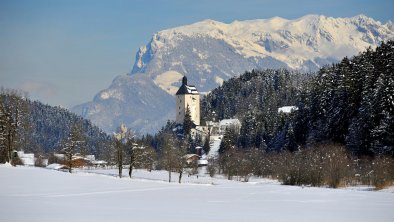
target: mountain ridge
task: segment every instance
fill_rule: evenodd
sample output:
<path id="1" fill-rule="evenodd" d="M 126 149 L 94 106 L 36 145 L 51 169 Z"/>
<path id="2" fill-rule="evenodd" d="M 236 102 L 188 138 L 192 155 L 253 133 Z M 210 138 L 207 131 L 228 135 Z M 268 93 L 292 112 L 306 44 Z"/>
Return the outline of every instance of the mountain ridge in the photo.
<path id="1" fill-rule="evenodd" d="M 267 19 L 240 21 L 234 21 L 228 24 L 208 19 L 192 24 L 159 31 L 153 35 L 147 45 L 141 47 L 136 54 L 136 59 L 130 73 L 113 82 L 109 88 L 99 92 L 93 101 L 76 106 L 71 110 L 91 120 L 106 131 L 111 133 L 122 121 L 136 131 L 141 133 L 154 132 L 169 119 L 174 119 L 174 92 L 180 84 L 179 80 L 183 75 L 187 75 L 190 82 L 197 86 L 200 92 L 208 92 L 220 85 L 223 81 L 253 69 L 274 69 L 283 68 L 305 72 L 315 71 L 324 65 L 339 61 L 342 57 L 355 55 L 369 47 L 375 47 L 384 40 L 394 39 L 394 26 L 390 22 L 383 24 L 364 15 L 360 15 L 349 18 L 336 18 L 317 15 L 307 15 L 297 19 L 289 20 L 278 17 Z M 158 104 L 155 108 L 151 104 Z M 109 112 L 112 108 L 116 112 Z"/>
<path id="2" fill-rule="evenodd" d="M 360 15 L 349 18 L 338 18 L 328 17 L 321 15 L 307 15 L 297 19 L 290 20 L 279 17 L 275 17 L 270 19 L 263 19 L 240 21 L 234 21 L 228 24 L 209 19 L 198 22 L 192 24 L 164 30 L 158 32 L 154 34 L 149 44 L 141 48 L 136 56 L 136 62 L 131 73 L 135 73 L 145 71 L 140 69 L 144 67 L 143 54 L 148 58 L 156 52 L 149 52 L 147 55 L 147 49 L 159 50 L 166 44 L 175 45 L 177 38 L 182 38 L 182 36 L 191 37 L 207 37 L 222 40 L 235 47 L 238 40 L 246 41 L 258 51 L 254 51 L 242 44 L 243 49 L 237 52 L 247 57 L 259 55 L 255 53 L 261 53 L 266 56 L 270 55 L 267 51 L 272 53 L 269 43 L 266 42 L 264 46 L 253 44 L 256 39 L 274 39 L 278 37 L 282 37 L 281 41 L 288 46 L 288 42 L 304 41 L 321 54 L 323 50 L 315 48 L 313 41 L 323 40 L 332 41 L 344 40 L 342 36 L 334 35 L 326 30 L 329 29 L 338 29 L 342 32 L 344 25 L 358 25 L 357 29 L 366 32 L 365 39 L 376 46 L 384 38 L 388 35 L 387 31 L 392 31 L 394 30 L 389 23 L 383 24 L 364 15 Z M 365 43 L 358 47 L 357 51 L 353 51 L 349 56 L 359 52 L 369 46 Z M 369 32 L 375 32 L 378 37 L 371 36 Z M 316 38 L 309 39 L 312 35 L 315 31 Z M 297 64 L 293 63 L 291 68 L 297 68 Z M 275 36 L 269 33 L 278 34 L 282 36 Z M 350 30 L 350 34 L 354 34 L 354 30 Z M 335 56 L 339 59 L 344 56 Z M 292 30 L 290 36 L 288 30 Z M 390 37 L 392 37 L 392 33 L 389 33 Z M 310 34 L 303 36 L 300 34 Z M 360 44 L 360 40 L 356 43 Z"/>

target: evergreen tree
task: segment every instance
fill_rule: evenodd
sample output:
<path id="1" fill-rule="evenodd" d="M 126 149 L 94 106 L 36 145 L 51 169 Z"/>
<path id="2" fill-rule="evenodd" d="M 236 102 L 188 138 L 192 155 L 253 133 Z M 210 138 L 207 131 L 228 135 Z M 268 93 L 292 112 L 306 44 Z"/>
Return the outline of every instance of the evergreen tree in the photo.
<path id="1" fill-rule="evenodd" d="M 205 154 L 209 154 L 210 150 L 210 134 L 208 134 L 208 135 L 205 139 L 203 147 L 203 150 Z"/>
<path id="2" fill-rule="evenodd" d="M 4 108 L 3 97 L 0 96 L 0 163 L 4 163 L 4 162 L 8 161 L 7 147 L 6 142 L 6 132 L 7 134 L 6 127 L 6 120 L 7 122 L 6 116 L 4 112 Z"/>
<path id="3" fill-rule="evenodd" d="M 22 93 L 15 90 L 5 90 L 1 89 L 0 95 L 1 109 L 0 114 L 1 124 L 2 122 L 0 134 L 1 138 L 1 145 L 3 149 L 2 154 L 3 157 L 1 159 L 6 162 L 11 162 L 12 158 L 12 152 L 15 150 L 20 150 L 21 145 L 23 144 L 25 126 L 29 126 L 27 122 L 28 118 L 28 112 L 25 100 L 26 99 L 22 97 Z"/>
<path id="4" fill-rule="evenodd" d="M 187 107 L 185 114 L 183 125 L 184 134 L 185 136 L 189 136 L 194 124 L 191 118 L 191 112 L 188 104 Z"/>
<path id="5" fill-rule="evenodd" d="M 393 65 L 394 41 L 383 42 L 376 50 L 369 49 L 350 59 L 345 57 L 340 63 L 321 68 L 315 76 L 290 72 L 285 70 L 267 70 L 246 72 L 241 76 L 232 78 L 203 98 L 202 108 L 203 114 L 216 112 L 219 119 L 238 117 L 242 123 L 239 142 L 240 146 L 245 149 L 264 147 L 270 150 L 297 150 L 299 145 L 308 145 L 329 142 L 344 144 L 354 155 L 393 154 L 393 123 L 394 103 L 393 99 L 394 89 Z M 295 115 L 285 117 L 277 114 L 278 108 L 287 105 L 295 105 L 299 108 Z"/>
<path id="6" fill-rule="evenodd" d="M 345 144 L 352 153 L 358 155 L 393 154 L 392 125 L 394 84 L 393 83 L 393 55 L 394 53 L 393 40 L 383 44 L 374 51 L 370 48 L 364 52 L 350 60 L 345 57 L 340 63 L 329 67 L 325 67 L 320 70 L 316 79 L 312 80 L 312 87 L 310 87 L 310 92 L 303 93 L 298 104 L 301 104 L 299 112 L 296 118 L 295 129 L 295 137 L 297 142 L 318 143 L 326 141 L 332 141 Z"/>
<path id="7" fill-rule="evenodd" d="M 225 131 L 225 132 L 220 144 L 219 151 L 218 149 L 219 154 L 222 154 L 230 150 L 232 150 L 236 148 L 239 136 L 236 130 L 237 129 L 231 128 L 233 127 L 228 127 Z"/>

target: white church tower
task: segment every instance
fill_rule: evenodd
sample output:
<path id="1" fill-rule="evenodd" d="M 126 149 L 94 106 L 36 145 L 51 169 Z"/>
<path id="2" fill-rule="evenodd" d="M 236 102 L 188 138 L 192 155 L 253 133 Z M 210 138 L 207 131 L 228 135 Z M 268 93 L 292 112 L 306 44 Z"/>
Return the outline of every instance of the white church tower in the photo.
<path id="1" fill-rule="evenodd" d="M 183 124 L 187 108 L 189 106 L 191 118 L 195 125 L 200 125 L 200 99 L 199 94 L 195 86 L 193 85 L 188 85 L 186 76 L 184 76 L 182 80 L 182 84 L 180 88 L 178 90 L 176 94 L 176 122 L 180 124 Z"/>

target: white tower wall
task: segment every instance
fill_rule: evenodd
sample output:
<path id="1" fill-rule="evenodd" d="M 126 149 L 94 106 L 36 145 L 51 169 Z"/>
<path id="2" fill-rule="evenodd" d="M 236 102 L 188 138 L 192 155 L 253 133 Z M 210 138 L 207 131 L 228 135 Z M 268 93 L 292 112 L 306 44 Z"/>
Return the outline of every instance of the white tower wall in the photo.
<path id="1" fill-rule="evenodd" d="M 176 122 L 182 124 L 184 120 L 187 108 L 188 105 L 190 110 L 191 119 L 196 125 L 200 125 L 200 99 L 199 94 L 182 94 L 176 96 Z"/>

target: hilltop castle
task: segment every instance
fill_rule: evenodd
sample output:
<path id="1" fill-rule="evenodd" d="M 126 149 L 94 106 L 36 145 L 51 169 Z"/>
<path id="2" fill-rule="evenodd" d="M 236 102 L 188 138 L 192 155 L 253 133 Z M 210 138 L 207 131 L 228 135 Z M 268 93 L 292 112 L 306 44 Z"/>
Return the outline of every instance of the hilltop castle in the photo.
<path id="1" fill-rule="evenodd" d="M 182 84 L 176 93 L 176 123 L 181 124 L 183 124 L 187 108 L 188 107 L 189 107 L 191 118 L 195 125 L 200 125 L 200 97 L 199 93 L 194 85 L 188 85 L 187 82 L 187 78 L 185 75 L 182 79 Z"/>
<path id="2" fill-rule="evenodd" d="M 202 158 L 198 161 L 205 161 L 204 163 L 198 163 L 202 165 L 206 165 L 206 157 L 213 157 L 218 155 L 218 151 L 220 146 L 221 140 L 227 128 L 231 127 L 239 131 L 242 123 L 237 119 L 225 119 L 218 122 L 212 121 L 205 121 L 201 122 L 200 109 L 200 97 L 199 93 L 197 89 L 194 85 L 188 85 L 187 78 L 185 75 L 182 79 L 182 84 L 176 93 L 176 124 L 183 125 L 186 113 L 187 108 L 189 108 L 190 112 L 191 119 L 194 124 L 194 128 L 192 128 L 190 133 L 192 138 L 196 138 L 196 136 L 200 136 L 203 141 L 209 140 L 210 148 L 209 153 L 202 155 L 201 150 L 201 146 L 198 155 Z"/>
<path id="3" fill-rule="evenodd" d="M 182 79 L 182 84 L 176 93 L 176 124 L 183 124 L 187 108 L 189 108 L 190 112 L 191 119 L 195 126 L 191 131 L 191 135 L 193 138 L 198 135 L 205 141 L 208 136 L 210 141 L 220 141 L 216 144 L 219 144 L 225 131 L 229 127 L 233 127 L 239 131 L 241 124 L 238 119 L 225 119 L 218 122 L 212 121 L 201 122 L 200 109 L 200 97 L 199 93 L 197 89 L 194 85 L 188 85 L 187 78 L 185 75 Z M 218 147 L 216 147 L 213 153 L 217 152 Z"/>

